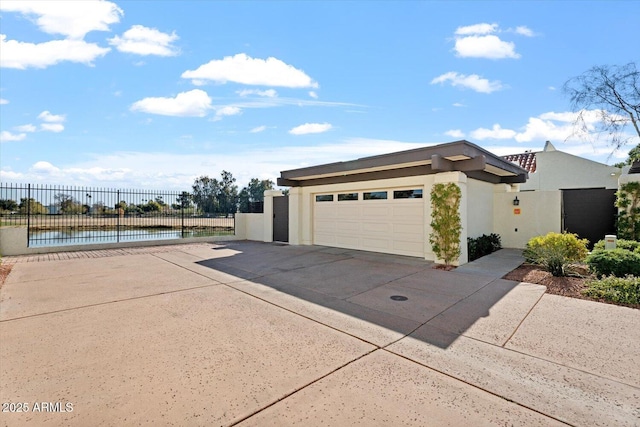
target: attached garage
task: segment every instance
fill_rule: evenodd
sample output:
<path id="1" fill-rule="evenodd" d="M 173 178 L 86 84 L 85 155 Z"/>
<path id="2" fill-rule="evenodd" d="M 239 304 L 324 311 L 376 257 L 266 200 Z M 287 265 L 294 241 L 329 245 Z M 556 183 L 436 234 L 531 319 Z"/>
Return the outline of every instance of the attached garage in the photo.
<path id="1" fill-rule="evenodd" d="M 480 205 L 492 207 L 493 192 L 515 191 L 518 183 L 527 181 L 527 171 L 467 141 L 458 141 L 451 143 L 353 160 L 280 172 L 279 186 L 289 186 L 289 243 L 300 245 L 319 245 L 412 256 L 435 260 L 429 241 L 431 217 L 430 194 L 434 183 L 454 182 L 461 188 L 463 197 L 460 211 L 463 224 L 462 242 L 466 242 L 467 234 L 490 234 L 492 221 L 467 221 L 468 216 L 473 214 L 473 207 L 469 203 L 478 204 L 487 197 L 488 202 Z M 476 194 L 467 195 L 467 183 L 474 181 L 484 185 L 470 185 Z M 459 263 L 466 263 L 466 243 L 465 245 Z"/>
<path id="2" fill-rule="evenodd" d="M 313 244 L 413 256 L 423 257 L 425 244 L 425 210 L 423 198 L 423 188 L 411 188 L 409 189 L 392 189 L 360 190 L 332 193 L 316 193 L 313 198 Z"/>

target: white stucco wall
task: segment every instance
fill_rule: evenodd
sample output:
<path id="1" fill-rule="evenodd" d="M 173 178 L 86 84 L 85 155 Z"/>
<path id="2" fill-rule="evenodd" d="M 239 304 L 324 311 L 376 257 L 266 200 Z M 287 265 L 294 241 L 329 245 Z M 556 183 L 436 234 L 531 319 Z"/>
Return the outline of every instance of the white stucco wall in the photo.
<path id="1" fill-rule="evenodd" d="M 616 167 L 610 166 L 560 151 L 544 151 L 536 153 L 536 172 L 529 174 L 529 179 L 520 186 L 521 191 L 532 190 L 546 191 L 564 189 L 587 188 L 601 188 L 616 189 L 621 170 Z"/>
<path id="2" fill-rule="evenodd" d="M 240 239 L 246 240 L 263 241 L 264 237 L 264 214 L 260 213 L 236 213 L 235 225 L 236 229 L 236 236 Z"/>
<path id="3" fill-rule="evenodd" d="M 493 233 L 494 224 L 493 223 L 493 214 L 494 204 L 493 197 L 495 185 L 490 183 L 473 179 L 468 179 L 467 183 L 468 195 L 468 207 L 467 236 L 473 238 L 478 237 L 484 234 L 489 234 Z"/>
<path id="4" fill-rule="evenodd" d="M 524 248 L 528 240 L 535 236 L 547 234 L 549 232 L 561 232 L 561 203 L 562 191 L 557 190 L 553 191 L 540 191 L 495 193 L 493 198 L 494 202 L 493 226 L 494 232 L 501 236 L 502 246 L 506 248 Z M 520 202 L 519 206 L 513 206 L 513 200 L 517 196 Z M 520 209 L 520 214 L 515 214 L 514 209 Z"/>

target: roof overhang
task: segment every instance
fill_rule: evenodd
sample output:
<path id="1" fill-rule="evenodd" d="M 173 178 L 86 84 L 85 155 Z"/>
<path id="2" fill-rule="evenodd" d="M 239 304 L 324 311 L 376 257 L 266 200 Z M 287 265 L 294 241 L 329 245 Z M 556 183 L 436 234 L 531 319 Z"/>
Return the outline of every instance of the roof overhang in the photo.
<path id="1" fill-rule="evenodd" d="M 361 181 L 433 174 L 448 171 L 460 171 L 472 178 L 492 183 L 524 183 L 529 176 L 526 170 L 467 141 L 463 140 L 444 144 L 347 161 L 283 171 L 278 179 L 278 185 L 296 187 Z"/>

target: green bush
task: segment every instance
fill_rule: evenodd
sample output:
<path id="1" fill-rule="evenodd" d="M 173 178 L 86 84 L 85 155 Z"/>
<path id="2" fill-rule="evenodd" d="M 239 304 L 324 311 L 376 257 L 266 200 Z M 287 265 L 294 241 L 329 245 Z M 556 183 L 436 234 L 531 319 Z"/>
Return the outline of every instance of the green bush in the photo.
<path id="1" fill-rule="evenodd" d="M 636 304 L 640 304 L 640 277 L 628 276 L 624 278 L 610 276 L 601 279 L 587 282 L 588 288 L 582 291 L 583 295 L 616 303 Z"/>
<path id="2" fill-rule="evenodd" d="M 501 249 L 501 237 L 497 234 L 493 233 L 489 235 L 482 234 L 482 236 L 475 238 L 468 238 L 467 241 L 469 262 Z"/>
<path id="3" fill-rule="evenodd" d="M 631 251 L 636 251 L 640 249 L 640 242 L 634 240 L 618 239 L 616 243 L 616 248 L 625 249 Z M 595 244 L 593 249 L 594 251 L 601 250 L 605 249 L 605 240 L 600 240 Z"/>
<path id="4" fill-rule="evenodd" d="M 596 273 L 599 277 L 604 276 L 613 275 L 617 277 L 623 277 L 627 275 L 633 275 L 640 276 L 640 254 L 629 250 L 617 248 L 610 250 L 598 250 L 593 252 L 588 256 L 586 261 L 592 271 Z"/>
<path id="5" fill-rule="evenodd" d="M 544 236 L 537 236 L 529 240 L 523 254 L 528 262 L 544 266 L 553 276 L 564 276 L 566 267 L 573 263 L 583 261 L 588 253 L 587 249 L 588 239 L 579 239 L 577 235 L 568 233 L 557 233 L 551 232 Z"/>

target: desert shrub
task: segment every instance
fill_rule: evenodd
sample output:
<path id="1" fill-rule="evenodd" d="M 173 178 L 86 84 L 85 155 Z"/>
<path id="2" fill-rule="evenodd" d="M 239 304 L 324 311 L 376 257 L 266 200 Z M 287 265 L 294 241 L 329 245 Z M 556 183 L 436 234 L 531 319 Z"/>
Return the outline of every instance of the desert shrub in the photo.
<path id="1" fill-rule="evenodd" d="M 588 253 L 587 249 L 588 239 L 579 239 L 577 235 L 568 233 L 557 233 L 551 232 L 544 236 L 537 236 L 529 240 L 523 254 L 528 262 L 541 265 L 554 276 L 564 276 L 566 267 L 570 264 L 583 261 Z"/>
<path id="2" fill-rule="evenodd" d="M 640 247 L 640 242 L 634 240 L 618 239 L 616 243 L 616 248 L 625 249 L 631 251 L 637 251 Z M 600 240 L 595 244 L 593 249 L 594 251 L 601 250 L 605 249 L 605 240 Z"/>
<path id="3" fill-rule="evenodd" d="M 468 238 L 467 241 L 469 262 L 501 249 L 501 237 L 497 234 L 493 233 L 489 235 L 482 234 L 482 236 L 475 238 Z"/>
<path id="4" fill-rule="evenodd" d="M 613 275 L 617 277 L 623 277 L 627 275 L 631 275 L 640 276 L 640 254 L 624 249 L 617 248 L 612 250 L 598 250 L 591 253 L 587 258 L 587 263 L 592 271 L 596 273 L 599 277 L 604 276 Z"/>
<path id="5" fill-rule="evenodd" d="M 586 283 L 587 288 L 581 292 L 587 296 L 594 298 L 601 299 L 616 303 L 636 304 L 640 304 L 640 277 L 630 276 L 622 277 L 609 276 L 598 280 L 593 280 Z"/>

